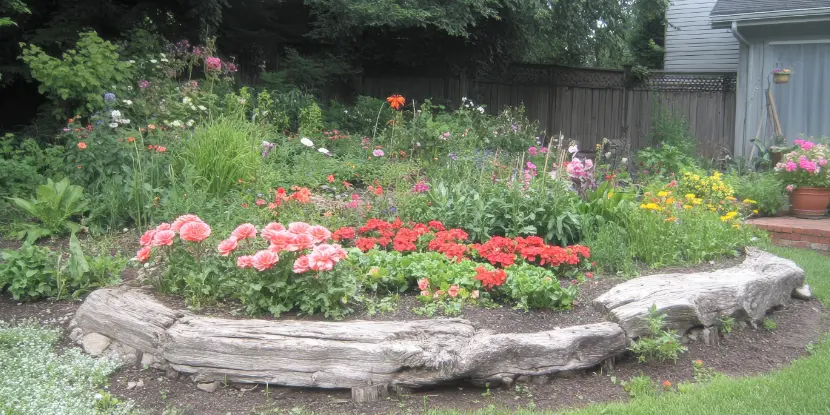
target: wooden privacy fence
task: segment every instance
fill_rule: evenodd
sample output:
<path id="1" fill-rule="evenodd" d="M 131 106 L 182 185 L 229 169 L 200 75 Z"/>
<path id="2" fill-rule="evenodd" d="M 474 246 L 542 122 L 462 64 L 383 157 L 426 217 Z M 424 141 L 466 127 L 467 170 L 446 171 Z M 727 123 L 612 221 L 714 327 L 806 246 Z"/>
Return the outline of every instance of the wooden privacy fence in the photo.
<path id="1" fill-rule="evenodd" d="M 459 104 L 462 97 L 470 98 L 477 104 L 485 104 L 491 114 L 506 106 L 525 105 L 529 117 L 538 121 L 548 135 L 559 134 L 579 142 L 582 148 L 591 149 L 604 138 L 613 139 L 626 139 L 632 150 L 649 146 L 648 138 L 652 125 L 652 116 L 657 107 L 666 107 L 687 120 L 691 130 L 698 139 L 700 154 L 712 158 L 725 151 L 732 152 L 734 142 L 736 98 L 734 73 L 708 74 L 671 73 L 653 70 L 647 81 L 636 84 L 629 83 L 623 70 L 591 69 L 522 64 L 513 66 L 503 79 L 470 79 L 460 76 L 364 76 L 357 88 L 359 94 L 380 97 L 396 94 L 420 100 L 428 98 Z"/>

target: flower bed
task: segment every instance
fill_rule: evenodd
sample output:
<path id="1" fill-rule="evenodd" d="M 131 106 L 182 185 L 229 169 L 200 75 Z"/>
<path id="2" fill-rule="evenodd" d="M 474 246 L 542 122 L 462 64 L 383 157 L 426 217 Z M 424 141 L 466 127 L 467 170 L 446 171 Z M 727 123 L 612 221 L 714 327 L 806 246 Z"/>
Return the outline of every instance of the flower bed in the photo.
<path id="1" fill-rule="evenodd" d="M 259 228 L 249 223 L 240 225 L 226 238 L 211 247 L 212 228 L 195 215 L 182 215 L 171 223 L 163 223 L 145 232 L 140 239 L 141 248 L 136 255 L 137 260 L 161 266 L 154 282 L 161 291 L 184 296 L 192 306 L 197 306 L 222 299 L 234 299 L 241 302 L 249 314 L 268 312 L 276 316 L 293 309 L 306 314 L 321 312 L 328 318 L 343 318 L 366 293 L 403 293 L 418 288 L 424 307 L 420 312 L 430 315 L 440 312 L 452 315 L 459 314 L 464 304 L 489 304 L 495 301 L 503 301 L 522 309 L 541 308 L 561 309 L 570 307 L 576 295 L 578 283 L 592 277 L 589 249 L 583 246 L 560 247 L 547 245 L 539 238 L 492 238 L 483 244 L 468 244 L 466 232 L 459 229 L 446 229 L 438 220 L 427 223 L 405 223 L 398 218 L 393 223 L 372 218 L 360 228 L 345 227 L 332 232 L 322 226 L 293 221 L 287 227 L 275 221 Z M 569 279 L 570 283 L 563 289 L 559 278 Z M 335 242 L 356 246 L 347 249 Z"/>

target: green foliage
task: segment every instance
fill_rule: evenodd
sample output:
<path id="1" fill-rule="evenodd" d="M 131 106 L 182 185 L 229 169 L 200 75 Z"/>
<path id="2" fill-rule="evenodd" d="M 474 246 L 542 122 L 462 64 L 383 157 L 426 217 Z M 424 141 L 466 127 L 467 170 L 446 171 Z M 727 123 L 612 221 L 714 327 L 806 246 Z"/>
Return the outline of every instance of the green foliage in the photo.
<path id="1" fill-rule="evenodd" d="M 773 331 L 777 329 L 777 324 L 773 318 L 768 317 L 763 320 L 763 328 L 768 331 Z"/>
<path id="2" fill-rule="evenodd" d="M 654 69 L 662 69 L 665 52 L 665 36 L 668 24 L 667 12 L 671 3 L 669 0 L 634 0 L 631 6 L 632 20 L 631 24 L 632 28 L 629 39 L 629 45 L 631 52 L 632 64 Z"/>
<path id="3" fill-rule="evenodd" d="M 206 190 L 216 196 L 222 196 L 237 185 L 240 181 L 250 181 L 256 177 L 261 157 L 259 149 L 263 132 L 257 125 L 241 119 L 230 117 L 220 117 L 199 126 L 188 139 L 183 140 L 181 148 L 177 155 L 178 171 L 192 169 L 197 186 Z"/>
<path id="4" fill-rule="evenodd" d="M 492 235 L 513 237 L 527 235 L 538 235 L 557 244 L 566 245 L 579 240 L 579 217 L 575 210 L 577 198 L 564 182 L 553 180 L 539 180 L 525 190 L 518 184 L 507 185 L 499 183 L 493 184 L 461 182 L 449 183 L 440 182 L 413 202 L 413 208 L 420 206 L 419 210 L 407 212 L 417 220 L 426 220 L 441 219 L 447 226 L 461 228 L 468 231 L 472 240 L 481 241 Z"/>
<path id="5" fill-rule="evenodd" d="M 123 87 L 130 82 L 133 69 L 129 62 L 120 61 L 117 46 L 100 38 L 95 32 L 83 32 L 74 48 L 64 52 L 61 58 L 50 57 L 43 49 L 33 44 L 27 45 L 21 44 L 23 51 L 22 59 L 30 68 L 32 76 L 40 82 L 39 91 L 46 94 L 57 104 L 69 102 L 72 110 L 91 113 L 104 107 L 104 93 Z"/>
<path id="6" fill-rule="evenodd" d="M 298 133 L 302 136 L 312 136 L 321 133 L 323 129 L 322 116 L 322 111 L 316 102 L 311 102 L 308 106 L 301 108 L 299 115 L 299 124 Z"/>
<path id="7" fill-rule="evenodd" d="M 692 134 L 687 121 L 682 117 L 669 108 L 655 106 L 652 116 L 652 128 L 648 139 L 652 146 L 639 151 L 636 158 L 642 169 L 648 171 L 645 175 L 654 174 L 661 174 L 668 177 L 672 172 L 676 174 L 683 170 L 696 165 L 693 155 L 697 146 L 696 137 Z"/>
<path id="8" fill-rule="evenodd" d="M 736 324 L 736 319 L 732 317 L 726 316 L 718 319 L 718 330 L 725 334 L 730 334 L 734 330 L 735 322 Z"/>
<path id="9" fill-rule="evenodd" d="M 383 126 L 387 125 L 395 116 L 395 111 L 391 109 L 387 102 L 381 99 L 367 96 L 358 96 L 353 106 L 347 106 L 337 101 L 332 101 L 326 113 L 326 122 L 336 128 L 347 131 L 354 135 L 371 136 L 376 125 Z"/>
<path id="10" fill-rule="evenodd" d="M 637 229 L 637 232 L 628 232 L 628 248 L 636 259 L 653 268 L 672 265 L 695 264 L 725 256 L 734 256 L 738 254 L 738 250 L 750 245 L 752 237 L 762 235 L 748 226 L 737 225 L 729 221 L 722 221 L 719 213 L 701 209 L 680 210 L 677 214 L 677 220 L 667 221 L 665 216 L 640 208 L 631 208 L 628 212 L 622 225 L 627 230 Z"/>
<path id="11" fill-rule="evenodd" d="M 602 222 L 595 226 L 586 226 L 583 232 L 583 243 L 591 249 L 591 257 L 598 265 L 600 269 L 605 270 L 625 276 L 631 276 L 635 274 L 636 270 L 634 263 L 634 256 L 628 243 L 629 238 L 628 231 L 614 222 Z"/>
<path id="12" fill-rule="evenodd" d="M 650 334 L 632 341 L 628 349 L 638 356 L 639 362 L 647 362 L 650 360 L 657 360 L 661 362 L 667 360 L 672 360 L 676 362 L 680 354 L 688 350 L 681 344 L 679 335 L 673 330 L 664 330 L 666 316 L 668 315 L 659 313 L 655 304 L 648 309 L 649 315 L 647 318 Z"/>
<path id="13" fill-rule="evenodd" d="M 556 275 L 549 270 L 528 264 L 518 264 L 506 268 L 507 280 L 499 290 L 517 303 L 516 308 L 524 310 L 535 309 L 569 309 L 578 293 L 577 284 L 570 284 L 567 288 L 562 288 Z"/>
<path id="14" fill-rule="evenodd" d="M 266 88 L 274 90 L 288 90 L 294 88 L 309 91 L 316 91 L 330 84 L 334 81 L 345 77 L 354 71 L 343 59 L 339 59 L 332 56 L 318 57 L 303 57 L 294 49 L 288 47 L 285 51 L 286 56 L 281 62 L 279 72 L 260 72 L 260 77 Z"/>
<path id="15" fill-rule="evenodd" d="M 0 13 L 4 14 L 0 18 L 0 28 L 7 26 L 17 26 L 16 22 L 12 18 L 4 15 L 8 13 L 19 14 L 31 14 L 31 11 L 27 8 L 25 3 L 20 0 L 4 0 L 0 5 Z"/>
<path id="16" fill-rule="evenodd" d="M 58 255 L 48 248 L 35 246 L 26 242 L 21 248 L 14 250 L 3 250 L 1 255 L 3 260 L 0 264 L 0 289 L 4 289 L 10 293 L 15 300 L 34 300 L 54 296 L 58 293 L 57 279 Z"/>
<path id="17" fill-rule="evenodd" d="M 85 255 L 75 234 L 70 237 L 68 253 L 64 253 L 26 243 L 18 250 L 2 250 L 3 261 L 0 265 L 0 290 L 5 289 L 9 291 L 15 300 L 34 300 L 42 298 L 53 298 L 60 299 L 66 297 L 77 298 L 95 289 L 112 285 L 120 282 L 120 275 L 126 265 L 126 260 L 119 256 L 104 254 L 93 257 Z"/>
<path id="18" fill-rule="evenodd" d="M 11 133 L 0 138 L 0 197 L 30 195 L 43 179 L 38 170 L 38 165 L 42 162 L 38 159 L 43 155 L 35 140 L 27 139 L 19 143 Z"/>
<path id="19" fill-rule="evenodd" d="M 83 194 L 83 187 L 71 185 L 68 179 L 64 179 L 56 183 L 48 179 L 47 184 L 39 186 L 36 193 L 36 199 L 27 200 L 15 197 L 9 199 L 30 215 L 39 220 L 38 224 L 26 224 L 27 229 L 20 234 L 21 238 L 28 234 L 27 241 L 32 242 L 44 236 L 57 236 L 69 232 L 74 233 L 80 231 L 80 225 L 71 219 L 76 216 L 81 214 L 87 210 L 87 203 Z"/>
<path id="20" fill-rule="evenodd" d="M 632 399 L 649 396 L 652 397 L 658 395 L 659 390 L 657 385 L 649 376 L 641 375 L 633 377 L 628 381 L 621 381 L 620 383 L 625 391 L 627 392 Z"/>
<path id="21" fill-rule="evenodd" d="M 110 375 L 118 369 L 117 363 L 108 359 L 97 359 L 85 354 L 78 347 L 58 348 L 62 339 L 61 329 L 41 327 L 33 323 L 10 324 L 0 321 L 0 363 L 5 374 L 0 379 L 0 398 L 6 414 L 50 414 L 83 415 L 96 414 L 125 415 L 137 413 L 131 403 L 119 402 L 104 391 Z M 56 385 L 71 385 L 71 387 L 56 387 Z"/>

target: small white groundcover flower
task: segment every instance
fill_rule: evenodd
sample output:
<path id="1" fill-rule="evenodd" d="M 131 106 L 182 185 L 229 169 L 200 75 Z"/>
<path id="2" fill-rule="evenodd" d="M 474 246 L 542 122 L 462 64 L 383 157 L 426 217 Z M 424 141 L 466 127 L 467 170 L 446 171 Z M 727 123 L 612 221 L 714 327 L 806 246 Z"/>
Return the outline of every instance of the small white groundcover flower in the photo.
<path id="1" fill-rule="evenodd" d="M 308 147 L 313 147 L 314 145 L 314 143 L 309 139 L 305 137 L 304 137 L 300 139 L 301 144 L 302 144 Z"/>
<path id="2" fill-rule="evenodd" d="M 113 119 L 117 119 L 120 118 L 122 114 L 121 113 L 119 110 L 114 110 L 111 112 L 111 116 Z"/>
<path id="3" fill-rule="evenodd" d="M 109 124 L 109 127 L 113 128 L 117 128 L 119 124 L 116 122 L 114 122 Z"/>
<path id="4" fill-rule="evenodd" d="M 321 153 L 325 154 L 329 154 L 329 150 L 328 150 L 325 148 L 320 148 L 317 150 Z"/>

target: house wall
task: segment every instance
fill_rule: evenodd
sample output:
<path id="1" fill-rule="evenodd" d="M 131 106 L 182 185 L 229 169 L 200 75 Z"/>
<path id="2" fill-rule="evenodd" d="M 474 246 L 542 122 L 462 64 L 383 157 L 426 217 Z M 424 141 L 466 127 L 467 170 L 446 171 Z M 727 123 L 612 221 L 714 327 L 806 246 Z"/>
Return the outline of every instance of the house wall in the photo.
<path id="1" fill-rule="evenodd" d="M 771 88 L 772 94 L 784 133 L 790 143 L 801 133 L 830 136 L 830 54 L 830 22 L 817 22 L 810 24 L 786 25 L 763 25 L 739 27 L 738 31 L 747 39 L 748 44 L 740 46 L 737 94 L 735 156 L 751 157 L 753 148 L 752 139 L 756 137 L 767 146 L 772 144 L 773 130 L 770 118 L 766 116 L 767 88 Z M 800 48 L 804 50 L 807 59 L 785 62 L 785 66 L 794 66 L 794 76 L 789 84 L 777 85 L 771 82 L 771 72 L 778 65 L 782 50 L 796 51 Z M 809 66 L 798 68 L 798 64 L 809 64 Z"/>
<path id="2" fill-rule="evenodd" d="M 739 49 L 738 41 L 734 38 L 729 29 L 712 29 L 710 25 L 710 13 L 717 0 L 674 0 L 667 11 L 668 26 L 666 32 L 666 53 L 664 63 L 664 69 L 668 71 L 685 72 L 734 72 L 738 69 Z"/>

